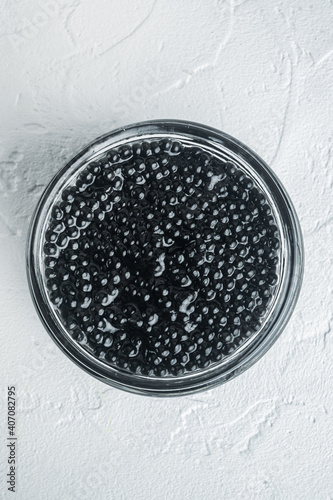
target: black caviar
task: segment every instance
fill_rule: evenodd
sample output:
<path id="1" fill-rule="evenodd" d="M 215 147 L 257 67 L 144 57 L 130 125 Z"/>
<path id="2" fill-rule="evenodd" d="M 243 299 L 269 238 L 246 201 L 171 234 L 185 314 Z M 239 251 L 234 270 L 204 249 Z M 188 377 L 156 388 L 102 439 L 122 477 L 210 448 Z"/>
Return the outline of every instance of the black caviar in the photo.
<path id="1" fill-rule="evenodd" d="M 229 356 L 260 328 L 276 289 L 280 242 L 278 229 L 269 203 L 264 194 L 245 173 L 230 162 L 225 162 L 197 147 L 186 147 L 177 141 L 166 139 L 154 142 L 132 143 L 109 151 L 96 161 L 91 162 L 82 170 L 71 186 L 64 189 L 50 216 L 44 244 L 47 289 L 50 299 L 73 339 L 97 358 L 110 365 L 132 373 L 158 377 L 175 376 L 203 369 Z"/>

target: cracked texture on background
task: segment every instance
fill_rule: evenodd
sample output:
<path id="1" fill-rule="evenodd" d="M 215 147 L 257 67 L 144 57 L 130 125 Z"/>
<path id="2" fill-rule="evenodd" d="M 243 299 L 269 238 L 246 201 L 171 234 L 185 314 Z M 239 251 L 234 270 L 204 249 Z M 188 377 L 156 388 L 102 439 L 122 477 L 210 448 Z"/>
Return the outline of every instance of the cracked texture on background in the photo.
<path id="1" fill-rule="evenodd" d="M 184 2 L 160 0 L 123 1 L 53 0 L 46 2 L 30 1 L 1 3 L 0 51 L 2 63 L 0 105 L 0 223 L 1 328 L 2 342 L 0 372 L 1 388 L 0 498 L 7 498 L 5 486 L 5 387 L 16 383 L 18 392 L 18 499 L 68 500 L 98 498 L 102 500 L 209 499 L 333 499 L 333 273 L 332 269 L 333 171 L 332 117 L 333 91 L 333 4 L 330 0 L 310 1 L 219 0 Z M 306 268 L 300 300 L 285 332 L 263 359 L 243 375 L 217 389 L 184 398 L 161 400 L 128 395 L 94 380 L 70 362 L 50 340 L 35 313 L 26 284 L 24 255 L 28 221 L 42 191 L 59 167 L 96 136 L 126 124 L 154 118 L 176 118 L 197 121 L 219 128 L 245 142 L 269 163 L 285 185 L 299 214 L 305 240 Z"/>

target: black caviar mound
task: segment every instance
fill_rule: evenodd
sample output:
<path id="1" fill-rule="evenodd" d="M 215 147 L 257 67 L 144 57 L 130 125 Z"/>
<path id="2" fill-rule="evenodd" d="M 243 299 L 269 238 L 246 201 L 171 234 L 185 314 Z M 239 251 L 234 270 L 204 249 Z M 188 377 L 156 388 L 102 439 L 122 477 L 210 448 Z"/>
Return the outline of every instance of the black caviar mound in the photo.
<path id="1" fill-rule="evenodd" d="M 112 150 L 83 169 L 72 186 L 64 189 L 50 216 L 44 244 L 46 281 L 49 297 L 66 328 L 77 343 L 104 363 L 131 373 L 158 377 L 175 376 L 203 369 L 229 356 L 260 328 L 276 289 L 280 242 L 278 229 L 269 202 L 253 181 L 231 162 L 225 162 L 196 147 L 186 147 L 177 141 L 167 139 L 156 142 L 133 143 Z"/>

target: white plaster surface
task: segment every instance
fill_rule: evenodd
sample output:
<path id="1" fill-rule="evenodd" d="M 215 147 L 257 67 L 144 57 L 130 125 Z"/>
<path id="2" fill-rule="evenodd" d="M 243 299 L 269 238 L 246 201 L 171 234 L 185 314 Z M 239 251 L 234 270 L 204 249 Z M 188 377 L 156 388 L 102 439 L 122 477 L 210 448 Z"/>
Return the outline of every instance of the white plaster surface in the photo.
<path id="1" fill-rule="evenodd" d="M 333 276 L 332 267 L 333 127 L 333 2 L 328 0 L 119 0 L 1 0 L 0 5 L 0 88 L 0 321 L 1 334 L 0 395 L 0 497 L 27 500 L 136 500 L 333 499 Z M 172 399 L 153 399 L 128 394 L 98 382 L 70 362 L 52 342 L 37 317 L 29 295 L 25 274 L 25 245 L 28 224 L 41 192 L 58 169 L 87 143 L 103 133 L 126 124 L 154 118 L 177 118 L 200 122 L 219 128 L 246 143 L 269 163 L 285 185 L 299 214 L 305 240 L 306 266 L 302 291 L 296 310 L 282 336 L 264 358 L 243 375 L 221 387 L 198 395 Z M 6 491 L 6 387 L 17 385 L 18 480 L 16 494 Z"/>

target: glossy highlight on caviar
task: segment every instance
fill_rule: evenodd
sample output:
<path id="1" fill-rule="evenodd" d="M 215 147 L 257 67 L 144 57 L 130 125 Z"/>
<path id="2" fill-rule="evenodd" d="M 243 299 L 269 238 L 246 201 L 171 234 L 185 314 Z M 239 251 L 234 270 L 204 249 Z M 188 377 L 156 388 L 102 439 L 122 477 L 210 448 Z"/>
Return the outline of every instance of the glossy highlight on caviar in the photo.
<path id="1" fill-rule="evenodd" d="M 50 214 L 43 244 L 46 285 L 50 301 L 74 341 L 103 363 L 132 374 L 154 377 L 175 377 L 204 370 L 232 355 L 260 328 L 268 313 L 277 287 L 279 271 L 280 235 L 270 202 L 257 184 L 231 161 L 224 161 L 200 148 L 185 145 L 179 140 L 165 138 L 161 140 L 134 142 L 110 150 L 85 166 L 71 183 L 63 189 Z"/>

